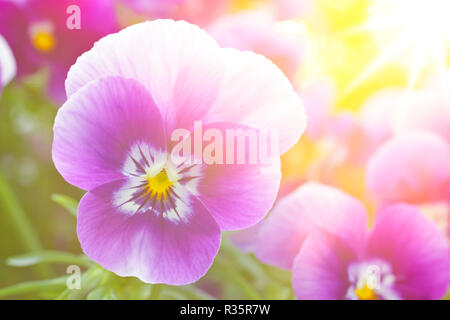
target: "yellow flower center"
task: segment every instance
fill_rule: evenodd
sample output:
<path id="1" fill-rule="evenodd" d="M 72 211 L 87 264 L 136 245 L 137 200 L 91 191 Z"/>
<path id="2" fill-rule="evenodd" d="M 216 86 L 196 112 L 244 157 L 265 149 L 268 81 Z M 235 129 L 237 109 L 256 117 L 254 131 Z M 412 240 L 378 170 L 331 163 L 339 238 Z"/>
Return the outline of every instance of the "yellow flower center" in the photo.
<path id="1" fill-rule="evenodd" d="M 378 298 L 372 289 L 366 284 L 364 287 L 355 289 L 355 293 L 360 300 L 378 300 Z"/>
<path id="2" fill-rule="evenodd" d="M 147 176 L 147 186 L 146 184 L 147 193 L 151 196 L 156 196 L 157 200 L 166 199 L 168 192 L 173 184 L 173 183 L 169 178 L 167 174 L 164 169 L 156 175 L 152 177 Z"/>
<path id="3" fill-rule="evenodd" d="M 31 27 L 29 31 L 31 42 L 35 49 L 46 54 L 54 49 L 56 44 L 56 40 L 54 36 L 54 25 L 49 21 L 42 21 L 40 22 L 34 23 Z"/>
<path id="4" fill-rule="evenodd" d="M 42 52 L 48 52 L 52 50 L 54 48 L 55 44 L 55 40 L 52 34 L 44 31 L 41 31 L 34 35 L 32 39 L 33 46 L 38 50 Z"/>

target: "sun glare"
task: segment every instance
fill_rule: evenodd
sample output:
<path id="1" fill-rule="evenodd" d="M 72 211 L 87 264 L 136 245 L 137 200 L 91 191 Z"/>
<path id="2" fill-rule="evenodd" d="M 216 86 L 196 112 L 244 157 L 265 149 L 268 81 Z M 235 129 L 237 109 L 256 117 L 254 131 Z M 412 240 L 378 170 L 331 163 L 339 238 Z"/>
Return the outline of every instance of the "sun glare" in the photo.
<path id="1" fill-rule="evenodd" d="M 352 30 L 351 32 L 370 32 L 377 41 L 380 52 L 378 56 L 360 76 L 351 83 L 349 90 L 354 89 L 381 67 L 392 62 L 400 64 L 407 68 L 409 74 L 408 89 L 412 90 L 417 83 L 421 72 L 428 68 L 437 72 L 443 72 L 447 66 L 447 58 L 450 46 L 450 20 L 448 16 L 450 12 L 450 1 L 446 0 L 374 0 L 368 9 L 369 17 L 364 24 Z"/>

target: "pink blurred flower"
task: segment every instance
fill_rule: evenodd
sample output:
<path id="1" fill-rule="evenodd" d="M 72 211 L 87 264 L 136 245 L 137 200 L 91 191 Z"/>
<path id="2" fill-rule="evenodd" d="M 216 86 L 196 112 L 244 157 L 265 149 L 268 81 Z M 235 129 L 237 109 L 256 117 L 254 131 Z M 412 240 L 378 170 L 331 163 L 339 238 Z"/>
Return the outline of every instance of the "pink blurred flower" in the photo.
<path id="1" fill-rule="evenodd" d="M 395 136 L 379 148 L 370 159 L 366 170 L 367 186 L 374 196 L 381 207 L 395 202 L 403 202 L 417 205 L 425 214 L 439 225 L 450 239 L 450 137 L 448 128 L 450 127 L 450 97 L 446 85 L 450 80 L 450 73 L 432 77 L 422 89 L 413 92 L 403 93 L 395 110 L 389 124 Z"/>
<path id="2" fill-rule="evenodd" d="M 258 11 L 249 11 L 227 16 L 218 20 L 208 27 L 208 31 L 222 47 L 230 47 L 242 50 L 249 50 L 263 55 L 277 65 L 292 82 L 297 72 L 302 58 L 304 46 L 302 39 L 293 36 L 280 33 L 275 30 L 275 19 L 268 14 Z"/>
<path id="3" fill-rule="evenodd" d="M 172 147 L 169 138 L 174 129 L 183 128 L 192 131 L 194 122 L 199 120 L 221 132 L 227 128 L 275 129 L 279 134 L 281 154 L 297 142 L 305 127 L 305 118 L 300 100 L 282 72 L 264 58 L 254 53 L 220 48 L 209 35 L 197 27 L 183 21 L 159 20 L 132 26 L 101 40 L 89 51 L 81 56 L 70 70 L 66 83 L 68 100 L 58 112 L 54 128 L 53 159 L 56 167 L 65 179 L 76 186 L 89 191 L 80 202 L 77 231 L 82 248 L 88 256 L 106 268 L 122 276 L 137 276 L 143 281 L 153 283 L 184 284 L 192 282 L 204 275 L 212 263 L 220 244 L 220 231 L 250 227 L 262 219 L 273 204 L 280 183 L 279 154 L 274 158 L 276 171 L 262 175 L 263 164 L 175 164 L 169 156 Z"/>
<path id="4" fill-rule="evenodd" d="M 394 120 L 394 130 L 397 135 L 407 131 L 422 130 L 431 132 L 440 136 L 450 144 L 450 94 L 449 90 L 450 82 L 450 72 L 440 81 L 433 81 L 419 91 L 411 93 L 407 98 L 407 100 L 401 107 Z M 439 76 L 435 78 L 441 79 Z"/>
<path id="5" fill-rule="evenodd" d="M 433 222 L 428 220 L 414 207 L 398 205 L 387 208 L 379 213 L 374 227 L 370 233 L 367 229 L 367 214 L 362 204 L 356 199 L 335 188 L 315 183 L 307 183 L 282 200 L 276 205 L 260 233 L 258 247 L 256 254 L 263 261 L 280 267 L 292 269 L 294 291 L 299 299 L 438 299 L 444 295 L 450 281 L 449 274 L 450 263 L 448 242 Z"/>
<path id="6" fill-rule="evenodd" d="M 152 14 L 156 18 L 164 18 L 168 16 L 172 12 L 176 9 L 176 7 L 190 0 L 167 0 L 163 1 L 159 0 L 120 0 L 125 4 L 132 9 L 139 13 Z"/>
<path id="7" fill-rule="evenodd" d="M 396 202 L 404 202 L 414 204 L 444 200 L 447 192 L 446 187 L 450 181 L 450 150 L 448 144 L 439 136 L 426 132 L 411 132 L 393 138 L 381 146 L 369 160 L 366 170 L 367 187 L 374 195 L 381 207 Z"/>
<path id="8" fill-rule="evenodd" d="M 49 88 L 51 95 L 58 101 L 65 100 L 64 87 L 64 80 L 69 68 L 80 54 L 92 47 L 93 43 L 101 37 L 117 30 L 115 12 L 113 2 L 108 0 L 91 1 L 85 0 L 72 1 L 68 0 L 0 0 L 0 34 L 4 36 L 11 47 L 18 65 L 18 73 L 19 77 L 35 72 L 39 67 L 50 66 L 50 79 Z M 81 22 L 80 29 L 68 29 L 67 20 L 71 14 L 66 11 L 70 5 L 77 5 L 80 9 L 80 18 Z"/>
<path id="9" fill-rule="evenodd" d="M 347 228 L 355 229 L 355 233 L 347 232 L 350 242 L 362 242 L 364 237 L 360 232 L 361 228 L 355 228 L 355 224 L 365 226 L 366 220 L 364 207 L 359 201 L 336 188 L 313 182 L 309 182 L 302 185 L 288 195 L 278 201 L 272 210 L 260 232 L 256 251 L 256 255 L 261 261 L 282 268 L 291 269 L 295 258 L 309 234 L 312 227 L 316 225 L 333 230 L 338 230 Z"/>
<path id="10" fill-rule="evenodd" d="M 278 16 L 282 19 L 300 18 L 303 17 L 311 11 L 313 7 L 313 0 L 274 0 L 278 12 Z"/>
<path id="11" fill-rule="evenodd" d="M 323 79 L 312 83 L 298 90 L 304 104 L 306 113 L 308 117 L 308 126 L 305 132 L 311 140 L 318 140 L 325 137 L 328 133 L 329 128 L 332 121 L 332 115 L 331 115 L 333 104 L 335 97 L 335 88 L 333 83 L 328 79 Z"/>
<path id="12" fill-rule="evenodd" d="M 163 0 L 119 0 L 124 4 L 130 8 L 138 14 L 144 15 L 146 18 L 151 19 L 169 18 L 177 20 L 183 20 L 203 26 L 213 21 L 226 11 L 229 0 Z"/>

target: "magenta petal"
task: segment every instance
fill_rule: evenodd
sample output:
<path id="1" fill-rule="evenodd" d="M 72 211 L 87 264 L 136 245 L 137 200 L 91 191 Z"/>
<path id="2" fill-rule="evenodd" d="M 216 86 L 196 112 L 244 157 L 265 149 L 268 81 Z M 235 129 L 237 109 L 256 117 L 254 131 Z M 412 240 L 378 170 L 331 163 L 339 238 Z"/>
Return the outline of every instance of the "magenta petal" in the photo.
<path id="1" fill-rule="evenodd" d="M 331 300 L 344 299 L 350 284 L 347 277 L 348 264 L 356 259 L 356 255 L 347 244 L 336 236 L 318 228 L 313 230 L 311 234 L 305 242 L 299 254 L 295 259 L 292 270 L 293 274 L 292 281 L 295 294 L 299 299 L 312 300 Z"/>
<path id="2" fill-rule="evenodd" d="M 214 123 L 204 127 L 205 131 L 211 129 L 219 130 L 225 138 L 223 164 L 213 164 L 205 165 L 197 186 L 198 197 L 208 209 L 222 230 L 233 230 L 247 228 L 261 221 L 272 207 L 280 185 L 281 175 L 279 152 L 269 153 L 267 160 L 259 159 L 253 164 L 250 159 L 251 143 L 248 139 L 243 149 L 238 149 L 239 145 L 235 142 L 234 164 L 226 164 L 227 142 L 226 137 L 228 129 L 253 130 L 258 137 L 260 131 L 240 125 L 228 123 Z M 239 151 L 246 153 L 245 163 L 239 164 L 237 156 Z"/>
<path id="3" fill-rule="evenodd" d="M 164 283 L 174 285 L 181 285 L 193 282 L 197 280 L 206 273 L 219 249 L 221 236 L 219 228 L 204 206 L 200 202 L 181 187 L 177 188 L 177 192 L 180 197 L 176 202 L 177 215 L 183 218 L 179 220 L 170 219 L 167 214 L 158 209 L 143 210 L 131 215 L 121 210 L 115 203 L 114 196 L 125 185 L 125 181 L 116 181 L 101 186 L 87 193 L 80 201 L 77 228 L 78 237 L 83 251 L 92 259 L 105 268 L 114 272 L 121 276 L 135 276 L 147 283 Z"/>
<path id="4" fill-rule="evenodd" d="M 279 200 L 262 227 L 259 236 L 256 252 L 256 256 L 264 262 L 280 267 L 289 269 L 307 237 L 314 226 L 318 226 L 329 232 L 342 238 L 353 247 L 355 251 L 360 251 L 361 244 L 365 241 L 367 225 L 367 218 L 365 208 L 358 200 L 336 188 L 317 183 L 311 182 L 303 185 L 288 195 Z"/>
<path id="5" fill-rule="evenodd" d="M 284 153 L 298 141 L 305 129 L 307 120 L 302 102 L 289 81 L 279 69 L 272 62 L 261 55 L 247 51 L 243 52 L 230 48 L 221 49 L 221 55 L 224 62 L 225 76 L 221 84 L 223 89 L 212 107 L 204 119 L 209 122 L 223 121 L 236 122 L 253 128 L 274 130 L 279 134 L 279 150 L 280 154 Z"/>
<path id="6" fill-rule="evenodd" d="M 89 82 L 102 76 L 115 75 L 137 80 L 149 91 L 165 120 L 169 131 L 182 127 L 191 129 L 193 119 L 199 119 L 210 108 L 218 93 L 223 68 L 219 56 L 219 47 L 208 34 L 196 26 L 189 24 L 184 21 L 157 20 L 150 22 L 141 23 L 126 28 L 118 33 L 109 35 L 98 41 L 92 49 L 80 56 L 76 63 L 70 69 L 66 83 L 66 90 L 69 97 Z"/>
<path id="7" fill-rule="evenodd" d="M 427 132 L 409 132 L 390 140 L 381 146 L 369 160 L 366 170 L 368 188 L 382 205 L 396 202 L 419 203 L 440 200 L 445 186 L 450 179 L 449 148 L 447 143 L 438 136 Z"/>
<path id="8" fill-rule="evenodd" d="M 60 108 L 55 119 L 53 149 L 53 160 L 57 169 L 66 180 L 78 187 L 88 190 L 107 182 L 119 179 L 128 174 L 124 165 L 127 156 L 134 145 L 139 142 L 161 151 L 165 150 L 165 135 L 161 116 L 150 95 L 143 86 L 133 80 L 116 77 L 107 77 L 92 82 L 70 97 L 66 103 Z"/>
<path id="9" fill-rule="evenodd" d="M 387 208 L 380 213 L 375 226 L 368 240 L 367 253 L 369 257 L 381 258 L 390 263 L 396 278 L 395 289 L 403 299 L 439 299 L 445 294 L 450 280 L 450 267 L 449 246 L 446 238 L 434 223 L 423 216 L 415 207 L 404 205 L 397 205 Z"/>
<path id="10" fill-rule="evenodd" d="M 90 81 L 106 75 L 116 75 L 137 80 L 150 92 L 162 115 L 168 131 L 181 127 L 190 130 L 195 120 L 202 120 L 209 123 L 220 121 L 234 122 L 259 129 L 272 129 L 279 134 L 279 152 L 283 153 L 297 142 L 306 126 L 306 118 L 301 101 L 287 78 L 283 74 L 272 62 L 262 56 L 249 52 L 242 52 L 232 49 L 221 49 L 208 34 L 199 28 L 184 21 L 156 20 L 135 25 L 101 39 L 92 49 L 81 56 L 69 72 L 66 84 L 66 90 L 69 97 Z"/>

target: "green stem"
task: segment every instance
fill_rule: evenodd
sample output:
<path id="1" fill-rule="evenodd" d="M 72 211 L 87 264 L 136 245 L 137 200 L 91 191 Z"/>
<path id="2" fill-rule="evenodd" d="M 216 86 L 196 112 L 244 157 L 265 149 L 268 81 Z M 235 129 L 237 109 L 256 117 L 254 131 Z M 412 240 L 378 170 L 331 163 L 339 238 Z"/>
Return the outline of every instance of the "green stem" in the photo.
<path id="1" fill-rule="evenodd" d="M 216 259 L 216 266 L 223 268 L 223 272 L 229 279 L 229 280 L 233 282 L 250 300 L 259 300 L 264 299 L 243 276 L 235 270 L 235 266 L 224 259 Z"/>
<path id="2" fill-rule="evenodd" d="M 199 288 L 194 285 L 187 285 L 185 286 L 178 287 L 178 288 L 181 292 L 187 295 L 190 299 L 199 300 L 216 300 L 216 298 Z"/>
<path id="3" fill-rule="evenodd" d="M 8 258 L 6 263 L 11 266 L 18 267 L 24 267 L 47 263 L 51 263 L 71 265 L 76 265 L 81 266 L 88 267 L 92 266 L 92 261 L 84 256 L 79 256 L 69 253 L 58 251 L 38 251 Z"/>
<path id="4" fill-rule="evenodd" d="M 157 300 L 160 296 L 164 288 L 164 285 L 160 284 L 153 284 L 151 288 L 151 293 L 149 299 L 152 300 Z"/>
<path id="5" fill-rule="evenodd" d="M 0 202 L 4 210 L 4 215 L 7 216 L 12 223 L 16 233 L 23 243 L 26 250 L 33 251 L 38 251 L 42 249 L 42 246 L 36 232 L 16 197 L 13 191 L 5 180 L 0 171 Z M 41 265 L 36 267 L 41 276 L 48 277 L 50 273 L 49 266 Z"/>
<path id="6" fill-rule="evenodd" d="M 0 289 L 0 298 L 12 296 L 39 291 L 43 289 L 48 290 L 50 289 L 64 287 L 66 284 L 67 277 L 65 276 L 63 277 L 45 280 L 40 280 L 22 283 Z"/>
<path id="7" fill-rule="evenodd" d="M 221 250 L 227 255 L 228 255 L 239 265 L 256 279 L 264 279 L 267 275 L 262 266 L 257 262 L 249 255 L 241 251 L 237 250 L 235 246 L 229 242 L 230 241 L 223 236 L 222 241 Z"/>

